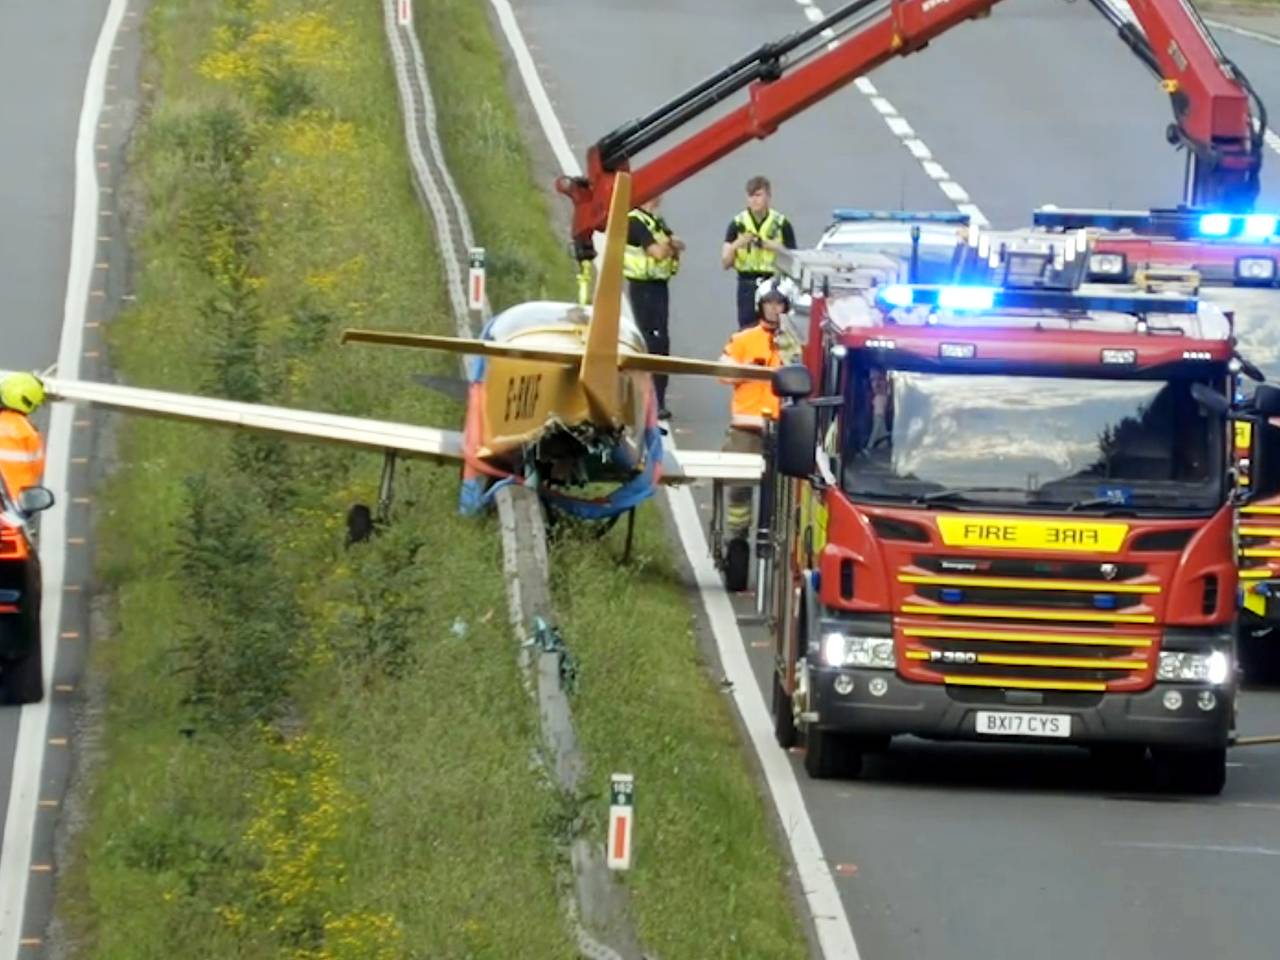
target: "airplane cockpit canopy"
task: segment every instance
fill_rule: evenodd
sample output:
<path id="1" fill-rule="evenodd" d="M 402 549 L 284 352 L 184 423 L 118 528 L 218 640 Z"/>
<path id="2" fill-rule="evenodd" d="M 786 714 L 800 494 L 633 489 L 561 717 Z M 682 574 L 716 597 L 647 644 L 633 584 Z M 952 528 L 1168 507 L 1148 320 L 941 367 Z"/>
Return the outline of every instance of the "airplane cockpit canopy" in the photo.
<path id="1" fill-rule="evenodd" d="M 533 301 L 513 306 L 493 317 L 489 322 L 483 335 L 485 339 L 504 341 L 530 331 L 569 326 L 585 328 L 590 323 L 591 308 L 570 303 L 551 301 Z M 645 342 L 631 314 L 629 306 L 624 296 L 622 306 L 619 341 L 624 345 L 638 351 L 645 351 Z"/>

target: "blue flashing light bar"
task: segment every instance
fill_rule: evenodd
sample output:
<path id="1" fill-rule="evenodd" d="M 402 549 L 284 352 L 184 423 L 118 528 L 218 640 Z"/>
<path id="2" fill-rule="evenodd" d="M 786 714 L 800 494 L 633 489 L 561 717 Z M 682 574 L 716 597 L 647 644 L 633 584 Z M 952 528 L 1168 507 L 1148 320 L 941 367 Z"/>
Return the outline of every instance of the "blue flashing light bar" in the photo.
<path id="1" fill-rule="evenodd" d="M 1035 211 L 1033 221 L 1036 226 L 1065 230 L 1092 228 L 1115 231 L 1128 230 L 1145 235 L 1172 236 L 1178 239 L 1228 239 L 1240 242 L 1280 242 L 1280 214 L 1266 213 L 1238 213 L 1177 208 L 1142 211 L 1077 210 L 1041 209 Z"/>
<path id="2" fill-rule="evenodd" d="M 1040 309 L 1079 312 L 1114 312 L 1138 315 L 1153 314 L 1195 314 L 1198 310 L 1198 300 L 1193 297 L 1182 297 L 1165 294 L 1083 294 L 1051 289 L 1007 289 L 977 286 L 942 286 L 891 284 L 882 288 L 877 296 L 881 304 L 889 308 L 928 307 L 959 312 L 983 312 L 995 309 Z"/>
<path id="3" fill-rule="evenodd" d="M 847 208 L 836 208 L 832 214 L 833 220 L 840 222 L 858 222 L 875 221 L 898 222 L 922 222 L 969 225 L 971 215 L 957 211 L 893 211 Z"/>

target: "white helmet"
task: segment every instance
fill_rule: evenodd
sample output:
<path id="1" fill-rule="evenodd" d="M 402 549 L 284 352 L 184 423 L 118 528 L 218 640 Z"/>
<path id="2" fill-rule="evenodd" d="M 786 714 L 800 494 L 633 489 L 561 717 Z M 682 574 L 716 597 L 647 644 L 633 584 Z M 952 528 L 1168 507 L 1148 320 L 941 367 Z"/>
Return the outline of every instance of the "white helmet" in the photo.
<path id="1" fill-rule="evenodd" d="M 784 302 L 784 312 L 788 313 L 792 311 L 798 289 L 795 284 L 790 278 L 783 276 L 761 279 L 757 285 L 755 297 L 756 311 L 759 315 L 761 304 L 766 296 L 781 297 Z"/>

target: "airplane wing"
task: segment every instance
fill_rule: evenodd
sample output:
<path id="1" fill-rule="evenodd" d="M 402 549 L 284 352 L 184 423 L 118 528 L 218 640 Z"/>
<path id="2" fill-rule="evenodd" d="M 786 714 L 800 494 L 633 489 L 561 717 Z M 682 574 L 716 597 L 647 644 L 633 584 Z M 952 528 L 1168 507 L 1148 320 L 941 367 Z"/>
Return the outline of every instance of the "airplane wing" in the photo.
<path id="1" fill-rule="evenodd" d="M 634 369 L 652 373 L 665 374 L 711 376 L 727 379 L 754 380 L 771 380 L 774 370 L 766 367 L 651 354 L 633 353 L 622 353 L 618 364 L 621 369 Z"/>
<path id="2" fill-rule="evenodd" d="M 728 453 L 710 450 L 695 450 L 675 449 L 664 443 L 664 450 L 661 483 L 671 485 L 688 483 L 700 480 L 716 480 L 734 481 L 744 484 L 758 483 L 763 470 L 763 458 L 756 454 Z"/>
<path id="3" fill-rule="evenodd" d="M 578 366 L 584 355 L 582 351 L 546 348 L 467 338 L 350 328 L 342 333 L 342 343 L 356 342 L 409 347 L 472 355 L 540 361 L 567 366 Z M 618 368 L 665 374 L 711 376 L 728 379 L 770 380 L 773 371 L 767 368 L 691 358 L 624 352 L 618 358 Z"/>
<path id="4" fill-rule="evenodd" d="M 119 385 L 45 377 L 44 382 L 48 398 L 101 408 L 125 411 L 167 419 L 216 424 L 338 444 L 379 452 L 391 451 L 407 456 L 456 463 L 464 458 L 462 433 L 416 425 L 209 398 Z"/>
<path id="5" fill-rule="evenodd" d="M 342 332 L 341 343 L 357 342 L 418 348 L 478 356 L 501 357 L 539 361 L 577 367 L 581 363 L 582 351 L 560 350 L 540 347 L 512 345 L 494 341 L 444 336 L 358 329 L 349 329 Z"/>

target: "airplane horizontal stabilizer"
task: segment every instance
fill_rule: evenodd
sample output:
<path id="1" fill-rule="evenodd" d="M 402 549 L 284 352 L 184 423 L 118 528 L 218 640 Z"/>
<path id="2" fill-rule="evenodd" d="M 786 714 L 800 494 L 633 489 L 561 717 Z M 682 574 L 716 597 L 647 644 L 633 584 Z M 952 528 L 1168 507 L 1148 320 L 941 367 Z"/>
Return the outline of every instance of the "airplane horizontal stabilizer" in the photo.
<path id="1" fill-rule="evenodd" d="M 354 342 L 435 350 L 477 356 L 501 357 L 576 366 L 581 362 L 582 350 L 560 350 L 549 348 L 515 345 L 487 340 L 421 334 L 355 329 L 349 329 L 342 333 L 342 343 Z"/>
<path id="2" fill-rule="evenodd" d="M 766 367 L 642 353 L 628 353 L 621 356 L 619 366 L 623 369 L 639 370 L 657 374 L 690 375 L 706 376 L 727 379 L 770 380 L 774 371 Z"/>
<path id="3" fill-rule="evenodd" d="M 661 483 L 670 485 L 717 479 L 744 484 L 758 483 L 763 470 L 763 458 L 756 454 L 728 453 L 711 450 L 695 450 L 675 449 L 668 445 L 664 445 Z"/>
<path id="4" fill-rule="evenodd" d="M 392 451 L 408 456 L 455 463 L 463 459 L 462 433 L 415 425 L 319 412 L 246 403 L 95 382 L 46 378 L 44 382 L 48 398 L 163 418 L 251 429 L 285 436 L 346 445 L 378 452 Z"/>

